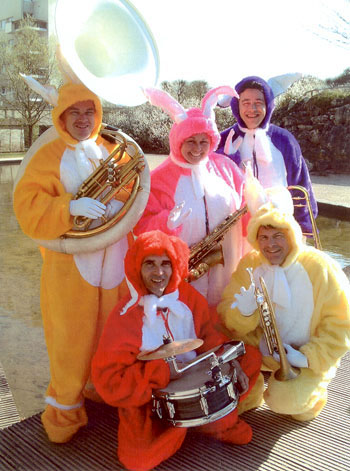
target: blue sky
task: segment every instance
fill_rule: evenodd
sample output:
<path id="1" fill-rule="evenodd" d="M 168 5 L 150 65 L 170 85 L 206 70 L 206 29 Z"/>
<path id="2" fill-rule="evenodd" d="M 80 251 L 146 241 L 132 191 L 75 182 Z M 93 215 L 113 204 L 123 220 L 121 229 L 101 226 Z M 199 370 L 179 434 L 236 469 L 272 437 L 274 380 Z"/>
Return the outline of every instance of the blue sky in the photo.
<path id="1" fill-rule="evenodd" d="M 132 3 L 142 15 L 153 32 L 160 53 L 160 81 L 180 79 L 193 80 L 205 80 L 212 86 L 235 83 L 248 74 L 259 75 L 266 79 L 276 75 L 292 72 L 299 72 L 312 75 L 322 79 L 339 75 L 345 68 L 350 66 L 349 54 L 350 50 L 342 48 L 317 37 L 314 33 L 319 29 L 319 25 L 330 26 L 335 22 L 331 9 L 336 9 L 350 20 L 350 2 L 346 0 L 333 0 L 329 2 L 322 0 L 178 0 L 132 0 Z"/>

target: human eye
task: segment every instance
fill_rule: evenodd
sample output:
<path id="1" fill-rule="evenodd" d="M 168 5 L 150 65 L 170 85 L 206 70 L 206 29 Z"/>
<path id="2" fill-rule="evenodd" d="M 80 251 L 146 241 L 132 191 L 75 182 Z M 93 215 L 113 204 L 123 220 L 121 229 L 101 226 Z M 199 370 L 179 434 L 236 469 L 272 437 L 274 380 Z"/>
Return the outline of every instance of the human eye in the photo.
<path id="1" fill-rule="evenodd" d="M 153 262 L 151 260 L 147 260 L 143 262 L 143 266 L 147 268 L 149 268 L 153 266 Z"/>
<path id="2" fill-rule="evenodd" d="M 169 268 L 167 267 L 172 267 L 172 265 L 170 261 L 165 261 L 163 262 L 162 263 L 163 267 Z"/>
<path id="3" fill-rule="evenodd" d="M 277 233 L 275 236 L 276 239 L 284 239 L 284 237 L 285 237 L 283 233 Z"/>

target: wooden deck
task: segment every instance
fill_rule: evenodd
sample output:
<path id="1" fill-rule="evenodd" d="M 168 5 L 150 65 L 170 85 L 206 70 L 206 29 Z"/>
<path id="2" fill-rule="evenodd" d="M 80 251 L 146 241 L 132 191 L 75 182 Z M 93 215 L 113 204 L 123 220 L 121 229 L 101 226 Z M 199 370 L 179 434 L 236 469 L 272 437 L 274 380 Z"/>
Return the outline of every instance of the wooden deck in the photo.
<path id="1" fill-rule="evenodd" d="M 265 406 L 243 414 L 244 419 L 253 427 L 254 435 L 252 442 L 244 446 L 230 446 L 197 434 L 190 430 L 180 451 L 171 458 L 157 467 L 156 471 L 251 471 L 255 470 L 276 471 L 350 471 L 350 352 L 343 359 L 336 377 L 329 386 L 329 399 L 326 407 L 319 417 L 308 423 L 300 423 L 288 417 L 276 415 Z M 0 471 L 111 471 L 123 469 L 116 457 L 117 432 L 117 414 L 115 408 L 86 401 L 90 424 L 78 433 L 70 443 L 63 445 L 56 445 L 48 442 L 40 421 L 40 413 L 34 416 L 12 425 L 0 431 Z"/>

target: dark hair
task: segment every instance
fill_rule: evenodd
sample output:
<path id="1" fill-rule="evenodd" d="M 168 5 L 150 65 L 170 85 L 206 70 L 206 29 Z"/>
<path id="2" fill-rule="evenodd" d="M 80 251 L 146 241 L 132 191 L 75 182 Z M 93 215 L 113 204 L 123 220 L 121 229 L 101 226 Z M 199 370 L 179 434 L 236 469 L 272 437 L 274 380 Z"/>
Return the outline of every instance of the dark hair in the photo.
<path id="1" fill-rule="evenodd" d="M 256 89 L 262 92 L 265 98 L 264 87 L 258 82 L 254 80 L 250 80 L 250 81 L 245 82 L 239 90 L 236 91 L 239 93 L 239 94 L 243 92 L 247 89 Z"/>

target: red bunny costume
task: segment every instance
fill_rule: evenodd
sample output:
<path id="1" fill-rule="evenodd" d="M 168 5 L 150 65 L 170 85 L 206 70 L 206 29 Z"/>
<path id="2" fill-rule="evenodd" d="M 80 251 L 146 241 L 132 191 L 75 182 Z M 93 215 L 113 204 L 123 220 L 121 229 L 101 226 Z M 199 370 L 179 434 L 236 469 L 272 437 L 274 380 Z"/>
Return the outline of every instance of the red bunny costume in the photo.
<path id="1" fill-rule="evenodd" d="M 170 115 L 174 121 L 169 137 L 170 147 L 170 155 L 162 164 L 151 172 L 151 191 L 147 206 L 134 231 L 137 234 L 158 228 L 168 234 L 178 236 L 187 243 L 190 247 L 203 239 L 231 213 L 241 208 L 242 201 L 243 176 L 237 165 L 229 159 L 214 152 L 220 140 L 220 136 L 215 121 L 214 108 L 221 94 L 235 95 L 235 91 L 229 87 L 219 87 L 208 92 L 203 99 L 201 108 L 194 108 L 186 110 L 167 93 L 157 89 L 147 89 L 146 94 L 153 105 L 160 107 Z M 222 292 L 229 281 L 231 275 L 243 254 L 242 222 L 238 221 L 226 234 L 221 243 L 223 249 L 224 263 L 215 265 L 203 277 L 191 283 L 207 300 L 210 306 L 216 306 L 220 300 Z M 185 160 L 181 151 L 182 145 L 187 138 L 204 133 L 210 138 L 209 154 L 196 164 L 192 164 Z M 169 216 L 174 207 L 184 202 L 183 213 L 191 212 L 177 228 L 169 226 Z"/>
<path id="2" fill-rule="evenodd" d="M 180 447 L 186 435 L 186 428 L 170 427 L 152 416 L 151 398 L 153 389 L 166 387 L 170 380 L 170 368 L 165 360 L 142 361 L 137 359 L 138 352 L 155 348 L 163 344 L 163 335 L 166 334 L 165 323 L 157 308 L 168 308 L 168 325 L 176 341 L 185 338 L 200 338 L 204 340 L 202 347 L 196 351 L 200 354 L 222 343 L 226 340 L 213 328 L 207 302 L 194 288 L 182 280 L 187 274 L 187 269 L 189 250 L 185 243 L 173 236 L 168 236 L 159 230 L 141 234 L 128 251 L 125 260 L 125 271 L 131 294 L 119 302 L 108 318 L 99 346 L 92 363 L 92 378 L 98 392 L 107 403 L 119 408 L 118 453 L 119 460 L 127 469 L 138 470 L 149 470 L 175 453 Z M 147 255 L 168 255 L 172 265 L 172 275 L 163 295 L 159 297 L 148 293 L 140 275 L 142 262 Z M 199 427 L 202 432 L 231 443 L 244 444 L 251 440 L 252 432 L 250 426 L 238 418 L 238 413 L 236 408 L 230 414 L 215 422 Z M 259 352 L 249 347 L 246 353 L 239 362 L 250 380 L 249 391 L 240 397 L 240 402 L 247 397 L 258 376 L 261 359 Z M 197 354 L 193 351 L 185 354 L 183 359 L 193 358 Z"/>

